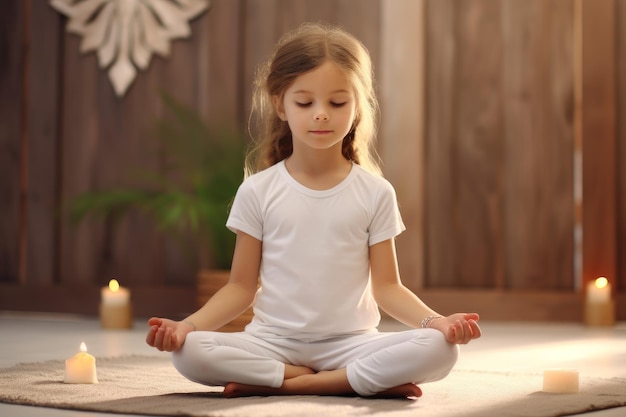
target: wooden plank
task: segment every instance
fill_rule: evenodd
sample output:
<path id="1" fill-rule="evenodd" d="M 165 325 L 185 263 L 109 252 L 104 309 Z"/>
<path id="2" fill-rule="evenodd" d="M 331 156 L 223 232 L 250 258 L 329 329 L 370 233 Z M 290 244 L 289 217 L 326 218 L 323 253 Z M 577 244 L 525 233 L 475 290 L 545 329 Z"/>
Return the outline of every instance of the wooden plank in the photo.
<path id="1" fill-rule="evenodd" d="M 395 187 L 403 219 L 407 229 L 397 240 L 397 248 L 400 272 L 404 282 L 410 289 L 417 290 L 423 288 L 424 272 L 424 139 L 424 1 L 404 0 L 386 0 L 381 3 L 380 57 L 377 76 L 380 81 L 380 90 L 379 99 L 381 108 L 380 147 L 384 174 Z"/>
<path id="2" fill-rule="evenodd" d="M 382 67 L 383 63 L 381 60 L 381 39 L 382 33 L 381 0 L 360 0 L 357 8 L 353 0 L 336 0 L 332 3 L 335 10 L 335 18 L 329 22 L 338 25 L 352 34 L 363 43 L 368 50 L 374 66 L 375 77 L 380 76 L 378 69 Z M 413 5 L 404 2 L 406 5 L 405 11 L 411 16 Z"/>
<path id="3" fill-rule="evenodd" d="M 617 161 L 616 163 L 618 172 L 617 183 L 618 202 L 617 219 L 618 225 L 617 229 L 618 237 L 617 247 L 618 251 L 617 261 L 618 281 L 618 286 L 620 290 L 626 292 L 626 179 L 626 0 L 618 0 L 616 4 L 616 23 L 617 85 L 617 126 L 618 130 L 617 137 Z M 623 302 L 620 306 L 626 307 Z"/>
<path id="4" fill-rule="evenodd" d="M 93 188 L 99 159 L 98 126 L 100 122 L 98 115 L 98 79 L 107 76 L 98 70 L 95 54 L 82 55 L 79 51 L 80 38 L 64 32 L 62 41 L 63 63 L 61 78 L 61 101 L 59 118 L 61 137 L 61 147 L 60 162 L 62 166 L 60 181 L 60 200 L 64 207 L 66 200 Z M 98 253 L 106 228 L 102 225 L 95 225 L 85 222 L 74 228 L 70 226 L 66 216 L 60 216 L 59 221 L 60 242 L 59 253 L 59 279 L 61 284 L 69 285 L 88 284 L 99 280 L 93 266 L 101 263 Z"/>
<path id="5" fill-rule="evenodd" d="M 274 45 L 281 33 L 277 27 L 277 16 L 275 12 L 279 0 L 245 0 L 241 23 L 242 38 L 241 53 L 243 68 L 242 75 L 243 103 L 246 119 L 252 103 L 252 96 L 256 72 L 268 60 Z M 250 124 L 252 137 L 256 139 L 258 134 L 255 130 L 256 119 L 252 118 Z"/>
<path id="6" fill-rule="evenodd" d="M 458 45 L 454 34 L 455 0 L 427 1 L 425 5 L 425 96 L 425 158 L 424 162 L 425 188 L 424 198 L 425 204 L 425 267 L 424 286 L 451 285 L 454 281 L 458 267 L 458 249 L 455 237 L 456 229 L 452 221 L 455 208 L 454 201 L 454 186 L 453 153 L 455 138 L 455 120 L 456 116 L 454 79 Z"/>
<path id="7" fill-rule="evenodd" d="M 497 1 L 475 1 L 456 3 L 458 10 L 457 36 L 462 45 L 458 50 L 458 61 L 455 85 L 457 93 L 456 147 L 453 151 L 453 159 L 456 163 L 456 212 L 452 220 L 457 228 L 458 266 L 455 287 L 483 287 L 491 285 L 501 279 L 503 264 L 502 193 L 503 117 L 501 89 L 503 75 L 501 70 L 503 49 L 501 31 L 502 4 Z"/>
<path id="8" fill-rule="evenodd" d="M 519 289 L 573 289 L 573 240 L 574 236 L 573 165 L 573 3 L 558 1 L 505 2 L 503 11 L 504 49 L 504 148 L 501 178 L 504 186 L 504 214 L 505 280 L 506 288 Z"/>
<path id="9" fill-rule="evenodd" d="M 428 91 L 427 142 L 427 268 L 426 281 L 428 286 L 443 287 L 479 287 L 492 286 L 502 274 L 502 178 L 502 106 L 500 86 L 502 82 L 501 65 L 502 45 L 500 29 L 501 2 L 474 1 L 460 2 L 430 1 L 428 5 L 427 68 Z"/>
<path id="10" fill-rule="evenodd" d="M 25 274 L 28 285 L 45 284 L 52 284 L 55 278 L 56 254 L 56 221 L 58 198 L 57 194 L 58 156 L 60 151 L 58 121 L 60 51 L 59 46 L 60 15 L 45 2 L 34 1 L 31 10 L 30 41 L 28 77 L 28 149 L 27 168 L 28 172 L 26 241 L 27 245 Z"/>
<path id="11" fill-rule="evenodd" d="M 22 95 L 22 90 L 24 78 L 23 69 L 24 52 L 23 11 L 24 2 L 17 0 L 11 0 L 4 2 L 0 16 L 0 37 L 3 41 L 3 50 L 0 64 L 0 131 L 0 208 L 0 282 L 18 282 L 20 278 L 20 240 L 23 236 L 20 232 L 20 184 L 22 163 L 21 158 L 22 148 L 22 104 L 25 99 Z"/>
<path id="12" fill-rule="evenodd" d="M 582 108 L 583 212 L 583 283 L 604 275 L 614 282 L 617 276 L 617 248 L 616 149 L 616 80 L 615 67 L 616 63 L 615 0 L 598 0 L 596 1 L 582 1 L 580 10 L 582 22 L 582 61 L 581 70 Z"/>
<path id="13" fill-rule="evenodd" d="M 313 2 L 305 0 L 281 0 L 276 11 L 283 33 L 296 27 L 302 22 L 309 21 L 325 21 L 331 24 L 335 19 L 335 1 L 331 0 L 317 0 Z"/>
<path id="14" fill-rule="evenodd" d="M 138 172 L 160 170 L 162 156 L 157 153 L 157 143 L 150 131 L 162 106 L 159 100 L 156 80 L 161 77 L 162 65 L 153 65 L 146 71 L 141 71 L 122 100 L 117 97 L 105 72 L 95 67 L 90 70 L 99 75 L 95 82 L 93 118 L 97 119 L 93 140 L 95 150 L 93 164 L 87 167 L 90 181 L 87 185 L 89 191 L 114 187 L 131 186 L 140 184 L 134 177 Z M 132 212 L 121 220 L 119 224 L 106 223 L 104 233 L 91 245 L 92 255 L 97 261 L 89 266 L 89 282 L 103 284 L 116 277 L 123 285 L 137 285 L 163 282 L 163 238 L 151 220 L 136 212 Z M 101 225 L 91 221 L 84 224 L 96 232 Z M 77 172 L 73 175 L 83 175 L 86 173 Z"/>
<path id="15" fill-rule="evenodd" d="M 247 122 L 247 113 L 244 113 L 243 100 L 244 92 L 242 82 L 243 65 L 241 51 L 243 40 L 243 33 L 240 22 L 243 11 L 242 0 L 235 1 L 212 2 L 209 11 L 203 15 L 193 27 L 194 33 L 193 41 L 196 42 L 197 66 L 196 83 L 198 110 L 210 125 L 241 129 L 245 129 Z"/>

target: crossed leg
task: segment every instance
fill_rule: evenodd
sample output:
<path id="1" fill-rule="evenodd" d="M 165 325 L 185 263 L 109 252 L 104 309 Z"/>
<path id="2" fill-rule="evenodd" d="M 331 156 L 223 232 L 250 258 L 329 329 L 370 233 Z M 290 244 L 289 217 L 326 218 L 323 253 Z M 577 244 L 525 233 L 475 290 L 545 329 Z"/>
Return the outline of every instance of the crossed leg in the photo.
<path id="1" fill-rule="evenodd" d="M 283 385 L 277 388 L 236 383 L 230 383 L 225 386 L 224 396 L 228 398 L 262 395 L 337 395 L 356 394 L 349 383 L 346 368 L 330 371 L 315 372 L 309 368 L 286 365 Z M 420 388 L 412 383 L 408 383 L 382 391 L 374 396 L 378 398 L 413 398 L 420 397 L 422 393 Z"/>
<path id="2" fill-rule="evenodd" d="M 289 395 L 293 394 L 330 395 L 353 395 L 402 398 L 421 396 L 421 389 L 415 384 L 434 381 L 445 377 L 456 361 L 457 349 L 446 342 L 442 334 L 435 330 L 426 329 L 389 334 L 365 334 L 315 343 L 308 343 L 283 339 L 263 340 L 248 334 L 222 334 L 210 332 L 193 332 L 189 334 L 182 350 L 173 355 L 174 364 L 181 374 L 193 381 L 208 385 L 220 385 L 225 387 L 223 396 L 230 397 L 261 395 Z M 293 363 L 307 365 L 298 366 Z"/>

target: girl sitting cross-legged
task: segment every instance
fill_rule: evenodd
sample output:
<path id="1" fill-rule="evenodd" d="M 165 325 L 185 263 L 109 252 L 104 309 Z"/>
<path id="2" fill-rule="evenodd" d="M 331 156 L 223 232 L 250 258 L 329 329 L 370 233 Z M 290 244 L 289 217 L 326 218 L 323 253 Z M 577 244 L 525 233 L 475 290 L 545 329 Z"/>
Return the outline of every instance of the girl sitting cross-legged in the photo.
<path id="1" fill-rule="evenodd" d="M 264 124 L 259 142 L 247 161 L 249 174 L 236 194 L 226 226 L 238 235 L 229 282 L 198 310 L 181 322 L 152 317 L 146 343 L 160 350 L 173 352 L 173 363 L 180 373 L 191 380 L 205 385 L 224 386 L 225 397 L 296 394 L 416 397 L 422 395 L 418 385 L 443 379 L 457 362 L 458 346 L 481 336 L 477 313 L 458 313 L 442 318 L 402 284 L 398 270 L 394 240 L 404 229 L 393 186 L 382 176 L 373 153 L 377 111 L 370 54 L 358 40 L 339 28 L 307 23 L 280 39 L 268 64 L 258 72 L 253 109 Z M 222 333 L 214 331 L 244 312 L 252 304 L 255 317 L 242 333 Z M 413 329 L 399 332 L 378 332 L 379 308 Z"/>

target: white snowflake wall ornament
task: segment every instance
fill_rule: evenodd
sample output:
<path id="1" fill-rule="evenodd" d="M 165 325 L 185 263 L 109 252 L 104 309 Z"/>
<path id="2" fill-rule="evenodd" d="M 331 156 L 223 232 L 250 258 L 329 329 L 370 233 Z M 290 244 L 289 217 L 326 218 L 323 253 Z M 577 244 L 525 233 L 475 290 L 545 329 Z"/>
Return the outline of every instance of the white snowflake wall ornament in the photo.
<path id="1" fill-rule="evenodd" d="M 137 68 L 144 70 L 149 66 L 152 54 L 156 53 L 163 57 L 170 56 L 170 40 L 189 37 L 191 30 L 188 22 L 198 16 L 209 7 L 209 0 L 50 0 L 50 5 L 69 19 L 66 28 L 68 32 L 82 36 L 80 51 L 84 53 L 96 50 L 100 68 L 108 68 L 108 75 L 117 96 L 123 96 L 137 75 Z"/>

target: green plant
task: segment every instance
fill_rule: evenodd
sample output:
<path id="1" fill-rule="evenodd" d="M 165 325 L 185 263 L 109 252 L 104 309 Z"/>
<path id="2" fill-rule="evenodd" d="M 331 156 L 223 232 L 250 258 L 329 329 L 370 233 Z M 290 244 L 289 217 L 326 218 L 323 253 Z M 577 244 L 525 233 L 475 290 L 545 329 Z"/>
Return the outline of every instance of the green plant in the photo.
<path id="1" fill-rule="evenodd" d="M 107 217 L 117 221 L 131 210 L 138 210 L 151 218 L 162 231 L 171 234 L 183 243 L 191 236 L 201 262 L 205 268 L 208 262 L 214 268 L 229 269 L 234 248 L 235 235 L 225 227 L 230 204 L 243 177 L 245 141 L 241 133 L 224 130 L 212 131 L 195 111 L 179 103 L 166 93 L 162 93 L 162 98 L 171 117 L 158 120 L 154 135 L 158 142 L 160 151 L 165 157 L 165 166 L 157 171 L 142 170 L 137 173 L 137 187 L 121 187 L 87 192 L 70 200 L 68 205 L 71 221 L 76 224 L 89 215 L 102 219 Z"/>

